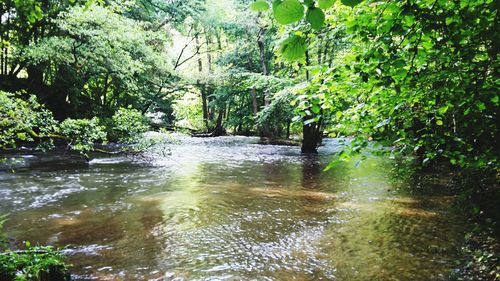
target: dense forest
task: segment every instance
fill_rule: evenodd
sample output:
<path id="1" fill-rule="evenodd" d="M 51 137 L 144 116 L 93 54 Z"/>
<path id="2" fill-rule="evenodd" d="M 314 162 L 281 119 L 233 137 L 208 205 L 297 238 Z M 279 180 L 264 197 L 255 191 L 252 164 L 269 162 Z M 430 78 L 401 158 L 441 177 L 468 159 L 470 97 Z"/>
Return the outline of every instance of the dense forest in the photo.
<path id="1" fill-rule="evenodd" d="M 2 147 L 11 147 L 19 140 L 47 141 L 56 135 L 69 139 L 75 149 L 90 150 L 89 143 L 106 140 L 115 141 L 145 129 L 128 120 L 146 124 L 141 115 L 159 127 L 202 131 L 214 136 L 225 134 L 257 134 L 268 139 L 285 138 L 302 133 L 302 152 L 314 152 L 323 135 L 354 137 L 353 151 L 359 150 L 372 140 L 393 147 L 401 153 L 417 154 L 424 164 L 444 160 L 461 167 L 493 168 L 498 165 L 498 66 L 498 18 L 496 1 L 401 1 L 397 2 L 327 1 L 274 1 L 272 13 L 266 1 L 10 1 L 4 0 L 1 7 L 1 33 Z"/>
<path id="2" fill-rule="evenodd" d="M 28 146 L 45 152 L 61 146 L 78 152 L 88 160 L 90 152 L 110 154 L 106 143 L 119 143 L 137 150 L 145 147 L 143 133 L 150 131 L 166 132 L 175 131 L 202 138 L 230 135 L 258 136 L 265 144 L 300 144 L 302 153 L 316 153 L 325 138 L 339 138 L 348 142 L 331 160 L 330 168 L 371 148 L 394 157 L 409 156 L 423 169 L 444 169 L 498 179 L 500 147 L 498 143 L 499 105 L 499 0 L 406 0 L 402 1 L 350 0 L 66 0 L 0 0 L 0 150 L 5 151 Z M 472 193 L 483 194 L 491 191 L 478 184 Z"/>

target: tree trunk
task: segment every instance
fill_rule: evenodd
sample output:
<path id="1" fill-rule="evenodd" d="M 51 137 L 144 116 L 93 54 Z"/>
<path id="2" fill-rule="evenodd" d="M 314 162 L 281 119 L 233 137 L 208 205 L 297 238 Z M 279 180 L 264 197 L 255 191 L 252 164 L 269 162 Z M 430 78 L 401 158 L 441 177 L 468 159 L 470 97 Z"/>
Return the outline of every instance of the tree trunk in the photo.
<path id="1" fill-rule="evenodd" d="M 290 138 L 290 134 L 291 122 L 289 119 L 287 122 L 286 135 L 286 139 L 289 139 Z"/>
<path id="2" fill-rule="evenodd" d="M 212 42 L 212 38 L 210 34 L 208 33 L 206 29 L 204 29 L 205 37 L 206 43 L 205 41 L 206 48 L 207 66 L 208 74 L 210 75 L 213 74 L 212 63 L 212 55 L 210 51 L 210 49 Z M 211 97 L 210 97 L 213 92 L 213 90 L 211 86 L 210 87 L 210 82 L 212 78 L 209 76 L 209 83 L 206 84 L 205 89 L 205 99 L 207 115 L 208 120 L 213 121 L 214 115 L 213 111 L 208 105 L 211 101 Z"/>
<path id="3" fill-rule="evenodd" d="M 251 91 L 252 104 L 253 114 L 254 118 L 257 115 L 258 111 L 258 107 L 256 94 L 256 90 L 255 86 L 254 86 Z"/>
<path id="4" fill-rule="evenodd" d="M 209 130 L 208 115 L 207 100 L 205 90 L 206 92 L 205 86 L 198 78 L 197 84 L 200 90 L 201 94 L 202 104 L 203 120 L 206 126 L 207 130 Z M 201 76 L 203 69 L 202 59 L 199 53 L 197 54 L 198 60 L 197 58 L 198 64 L 198 70 Z M 195 38 L 196 46 L 197 50 L 200 50 L 201 46 L 199 38 L 199 32 L 196 32 Z"/>
<path id="5" fill-rule="evenodd" d="M 317 153 L 317 147 L 320 141 L 321 135 L 321 121 L 317 121 L 319 122 L 315 122 L 308 124 L 303 124 L 303 137 L 301 151 L 303 153 Z M 310 79 L 310 75 L 307 67 L 310 65 L 310 59 L 309 54 L 306 50 L 305 56 L 306 54 L 306 80 L 309 81 Z M 321 119 L 322 110 L 319 114 Z M 312 118 L 315 116 L 309 116 Z"/>
<path id="6" fill-rule="evenodd" d="M 258 35 L 257 42 L 259 49 L 259 57 L 262 68 L 262 72 L 264 76 L 268 76 L 268 69 L 265 54 L 265 42 L 263 37 L 267 29 L 263 28 L 262 27 L 259 31 Z M 269 93 L 267 89 L 265 89 L 264 92 L 264 104 L 265 106 L 269 105 L 270 101 Z"/>
<path id="7" fill-rule="evenodd" d="M 222 122 L 224 114 L 224 110 L 222 109 L 220 109 L 218 113 L 217 122 L 216 120 L 216 125 L 211 135 L 214 137 L 218 136 L 222 136 L 226 134 L 226 132 L 223 126 L 222 127 Z"/>
<path id="8" fill-rule="evenodd" d="M 319 129 L 320 125 L 315 123 L 310 123 L 312 124 L 303 125 L 303 139 L 301 148 L 301 152 L 304 153 L 317 153 L 317 148 L 320 138 L 320 131 Z"/>

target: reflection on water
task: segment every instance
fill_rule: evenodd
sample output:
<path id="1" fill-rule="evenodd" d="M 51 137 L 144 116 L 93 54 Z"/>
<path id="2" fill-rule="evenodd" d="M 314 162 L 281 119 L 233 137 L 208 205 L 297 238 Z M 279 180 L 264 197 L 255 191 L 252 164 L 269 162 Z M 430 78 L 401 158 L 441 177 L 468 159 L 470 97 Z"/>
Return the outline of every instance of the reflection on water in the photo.
<path id="1" fill-rule="evenodd" d="M 0 212 L 11 212 L 7 228 L 9 235 L 20 241 L 29 240 L 35 243 L 68 246 L 64 251 L 74 265 L 75 280 L 391 280 L 446 280 L 448 271 L 452 268 L 463 225 L 459 217 L 451 211 L 452 196 L 427 194 L 419 195 L 406 191 L 405 182 L 392 180 L 390 160 L 372 157 L 357 166 L 352 163 L 343 163 L 326 172 L 322 172 L 333 152 L 340 148 L 337 140 L 328 140 L 318 156 L 301 156 L 297 147 L 258 145 L 256 138 L 224 137 L 211 139 L 183 139 L 180 144 L 172 145 L 172 156 L 152 158 L 148 164 L 113 158 L 93 160 L 88 167 L 46 166 L 10 174 L 0 174 Z"/>

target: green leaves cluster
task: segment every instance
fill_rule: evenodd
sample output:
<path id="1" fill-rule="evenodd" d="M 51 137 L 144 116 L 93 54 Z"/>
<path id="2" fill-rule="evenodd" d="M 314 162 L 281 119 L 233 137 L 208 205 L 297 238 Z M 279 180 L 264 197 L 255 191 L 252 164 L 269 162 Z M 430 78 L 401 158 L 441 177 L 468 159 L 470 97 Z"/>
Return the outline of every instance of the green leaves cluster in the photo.
<path id="1" fill-rule="evenodd" d="M 85 119 L 67 119 L 60 123 L 55 120 L 51 112 L 38 102 L 35 96 L 28 96 L 27 102 L 18 95 L 0 91 L 0 149 L 15 148 L 19 142 L 36 142 L 39 148 L 46 149 L 52 148 L 54 140 L 62 141 L 67 143 L 71 149 L 84 153 L 93 150 L 93 146 L 95 142 L 102 142 L 106 141 L 106 135 L 104 127 L 99 124 L 99 118 Z"/>
<path id="2" fill-rule="evenodd" d="M 143 133 L 149 129 L 149 122 L 146 118 L 142 113 L 135 109 L 129 108 L 119 108 L 115 113 L 112 118 L 112 123 L 111 134 L 112 138 L 117 140 L 121 143 L 131 143 L 141 138 Z"/>
<path id="3" fill-rule="evenodd" d="M 275 20 L 282 25 L 287 25 L 298 22 L 304 18 L 313 30 L 319 30 L 324 26 L 326 17 L 325 14 L 325 10 L 329 9 L 335 4 L 336 0 L 320 0 L 316 1 L 310 0 L 305 0 L 301 2 L 298 0 L 274 0 L 272 4 L 273 15 Z M 295 35 L 291 35 L 289 39 L 285 40 L 280 46 L 279 51 L 283 57 L 291 61 L 299 61 L 304 60 L 307 43 L 299 36 Z M 250 5 L 250 9 L 254 11 L 261 12 L 270 8 L 267 2 L 263 0 L 258 0 Z M 342 4 L 348 6 L 353 7 L 361 3 L 363 0 L 341 0 Z"/>
<path id="4" fill-rule="evenodd" d="M 7 251 L 0 254 L 0 279 L 3 280 L 36 281 L 48 280 L 61 281 L 70 280 L 70 276 L 68 272 L 68 265 L 66 264 L 62 255 L 58 250 L 50 246 L 31 246 L 30 242 L 25 242 L 26 249 L 23 251 Z"/>
<path id="5" fill-rule="evenodd" d="M 34 24 L 37 21 L 41 20 L 43 16 L 43 13 L 41 8 L 42 2 L 37 0 L 14 0 L 14 4 L 16 8 L 16 10 L 19 14 L 19 16 L 25 18 L 30 24 Z"/>
<path id="6" fill-rule="evenodd" d="M 93 150 L 94 143 L 99 142 L 106 142 L 106 132 L 104 127 L 99 124 L 99 119 L 95 117 L 91 119 L 71 119 L 69 118 L 60 123 L 60 131 L 61 135 L 65 137 L 71 149 L 85 153 Z"/>
<path id="7" fill-rule="evenodd" d="M 35 96 L 31 96 L 26 100 L 22 99 L 20 94 L 16 94 L 0 91 L 0 149 L 10 148 L 16 146 L 16 142 L 21 141 L 32 142 L 36 140 L 41 140 L 41 145 L 45 147 L 53 145 L 50 136 L 58 131 L 58 123 L 53 117 L 51 112 L 39 104 Z"/>
<path id="8" fill-rule="evenodd" d="M 492 1 L 441 1 L 413 0 L 397 2 L 378 2 L 358 7 L 354 15 L 350 10 L 338 9 L 334 14 L 339 24 L 346 26 L 351 47 L 345 51 L 338 53 L 328 69 L 318 72 L 304 91 L 300 92 L 304 112 L 317 112 L 319 107 L 331 121 L 330 129 L 332 133 L 357 136 L 361 140 L 377 140 L 403 153 L 417 155 L 424 166 L 443 159 L 456 166 L 477 168 L 498 167 L 499 148 L 497 144 L 499 119 L 498 79 L 495 74 L 499 69 L 495 27 L 497 15 L 497 5 Z"/>
<path id="9" fill-rule="evenodd" d="M 166 40 L 161 33 L 147 30 L 142 23 L 124 17 L 104 7 L 93 5 L 89 7 L 73 7 L 59 16 L 56 22 L 62 34 L 44 38 L 27 49 L 24 56 L 31 64 L 42 65 L 54 65 L 56 71 L 63 70 L 71 75 L 64 81 L 57 80 L 57 76 L 53 77 L 53 84 L 63 86 L 69 82 L 68 89 L 75 91 L 75 98 L 82 94 L 103 107 L 122 106 L 124 102 L 132 97 L 137 100 L 143 99 L 148 91 L 157 91 L 151 80 L 160 82 L 169 75 L 170 65 L 160 53 Z"/>

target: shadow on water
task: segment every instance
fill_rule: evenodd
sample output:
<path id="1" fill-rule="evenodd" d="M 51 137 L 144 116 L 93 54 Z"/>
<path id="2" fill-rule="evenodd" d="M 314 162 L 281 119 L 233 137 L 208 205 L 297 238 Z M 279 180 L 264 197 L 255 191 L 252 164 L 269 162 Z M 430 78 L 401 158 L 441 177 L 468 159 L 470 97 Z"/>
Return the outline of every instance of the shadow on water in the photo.
<path id="1" fill-rule="evenodd" d="M 39 244 L 70 245 L 64 251 L 74 265 L 75 280 L 169 280 L 177 277 L 190 280 L 446 280 L 448 271 L 452 268 L 463 227 L 459 215 L 452 212 L 451 204 L 455 198 L 448 193 L 413 192 L 407 176 L 401 176 L 391 160 L 373 156 L 358 165 L 343 162 L 327 172 L 322 172 L 339 146 L 336 140 L 328 141 L 319 155 L 302 156 L 296 147 L 258 145 L 256 138 L 226 137 L 207 140 L 186 139 L 172 148 L 172 156 L 158 159 L 147 165 L 110 158 L 96 160 L 87 167 L 30 169 L 13 174 L 0 174 L 0 212 L 11 212 L 7 233 L 19 241 L 28 240 Z"/>

